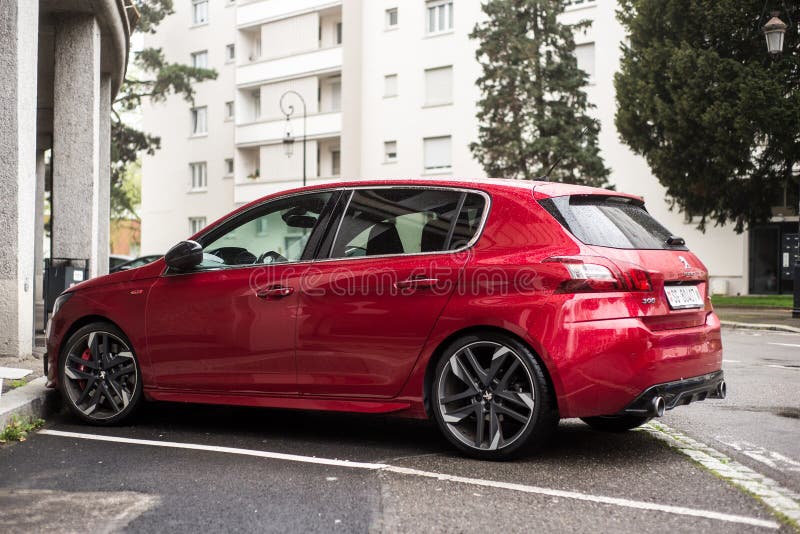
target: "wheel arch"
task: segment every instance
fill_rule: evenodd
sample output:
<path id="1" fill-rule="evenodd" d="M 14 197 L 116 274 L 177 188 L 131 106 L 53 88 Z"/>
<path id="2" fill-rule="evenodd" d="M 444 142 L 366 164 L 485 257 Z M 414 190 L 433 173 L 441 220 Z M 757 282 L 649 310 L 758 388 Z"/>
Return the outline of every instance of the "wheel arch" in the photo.
<path id="1" fill-rule="evenodd" d="M 128 337 L 127 333 L 116 322 L 105 316 L 97 314 L 87 314 L 75 320 L 67 329 L 59 341 L 57 348 L 54 354 L 48 356 L 48 367 L 52 366 L 53 369 L 58 369 L 59 361 L 64 347 L 73 334 L 83 327 L 93 323 L 100 322 L 111 324 Z M 54 377 L 57 384 L 58 372 L 56 371 Z M 129 337 L 127 342 L 131 343 Z"/>
<path id="2" fill-rule="evenodd" d="M 425 412 L 428 417 L 432 415 L 430 399 L 430 392 L 435 369 L 445 350 L 455 339 L 469 335 L 488 332 L 506 335 L 514 339 L 529 349 L 542 368 L 549 387 L 551 406 L 558 408 L 558 400 L 550 370 L 545 361 L 530 343 L 512 331 L 501 327 L 485 324 L 487 325 L 475 325 L 460 329 L 452 333 L 439 343 L 427 361 L 424 375 L 422 396 Z"/>

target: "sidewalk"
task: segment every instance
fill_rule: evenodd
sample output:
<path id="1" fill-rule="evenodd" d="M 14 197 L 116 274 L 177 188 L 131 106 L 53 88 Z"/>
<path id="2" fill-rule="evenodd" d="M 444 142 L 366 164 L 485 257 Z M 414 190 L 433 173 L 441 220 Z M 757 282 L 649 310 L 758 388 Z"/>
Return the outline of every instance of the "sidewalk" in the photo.
<path id="1" fill-rule="evenodd" d="M 775 330 L 792 331 L 800 333 L 800 319 L 792 318 L 791 310 L 776 308 L 748 308 L 726 307 L 715 307 L 715 311 L 725 326 L 756 328 L 760 327 Z"/>

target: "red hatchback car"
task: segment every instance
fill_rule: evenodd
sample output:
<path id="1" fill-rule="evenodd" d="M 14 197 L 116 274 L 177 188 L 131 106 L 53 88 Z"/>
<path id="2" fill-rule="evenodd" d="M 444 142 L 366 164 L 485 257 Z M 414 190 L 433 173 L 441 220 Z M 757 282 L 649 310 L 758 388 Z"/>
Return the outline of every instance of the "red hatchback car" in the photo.
<path id="1" fill-rule="evenodd" d="M 126 419 L 145 398 L 156 400 L 374 413 L 434 419 L 444 436 L 464 453 L 481 458 L 502 458 L 543 442 L 562 418 L 581 418 L 594 428 L 619 431 L 633 428 L 677 406 L 725 395 L 720 327 L 708 297 L 707 271 L 699 260 L 645 210 L 642 199 L 612 191 L 553 183 L 504 180 L 381 180 L 308 187 L 266 197 L 241 208 L 177 245 L 155 263 L 83 282 L 59 296 L 48 326 L 46 369 L 50 387 L 59 387 L 69 408 L 87 423 L 110 424 Z"/>

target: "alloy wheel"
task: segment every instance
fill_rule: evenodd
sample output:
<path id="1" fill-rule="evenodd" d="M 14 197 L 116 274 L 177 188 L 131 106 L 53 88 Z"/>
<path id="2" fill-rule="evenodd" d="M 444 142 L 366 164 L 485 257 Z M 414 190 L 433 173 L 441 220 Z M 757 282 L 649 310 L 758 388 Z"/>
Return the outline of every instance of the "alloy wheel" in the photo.
<path id="1" fill-rule="evenodd" d="M 101 331 L 93 331 L 81 337 L 70 346 L 64 365 L 64 389 L 74 407 L 88 418 L 99 421 L 112 418 L 126 410 L 134 397 L 139 379 L 137 367 L 133 353 L 127 343 L 112 333 Z"/>
<path id="2" fill-rule="evenodd" d="M 492 341 L 480 341 L 466 345 L 452 354 L 438 377 L 437 392 L 438 408 L 442 419 L 450 433 L 465 445 L 473 449 L 493 451 L 509 446 L 522 436 L 534 417 L 535 391 L 532 378 L 520 355 L 506 345 Z"/>

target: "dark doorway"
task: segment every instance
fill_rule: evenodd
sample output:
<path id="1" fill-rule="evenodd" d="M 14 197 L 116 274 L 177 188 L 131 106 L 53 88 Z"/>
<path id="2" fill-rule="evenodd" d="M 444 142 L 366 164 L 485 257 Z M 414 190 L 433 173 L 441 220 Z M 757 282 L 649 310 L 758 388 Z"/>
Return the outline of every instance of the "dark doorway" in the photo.
<path id="1" fill-rule="evenodd" d="M 790 250 L 795 243 L 798 230 L 797 222 L 785 222 L 783 223 L 773 223 L 756 226 L 749 231 L 749 293 L 754 294 L 783 294 L 792 293 L 793 287 L 792 271 L 794 251 Z"/>

